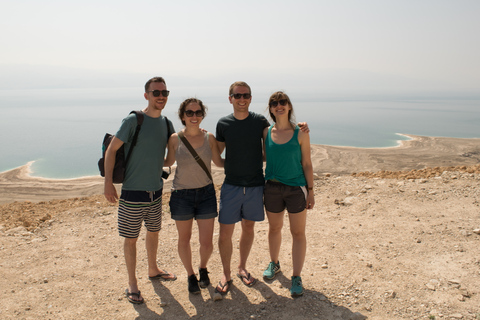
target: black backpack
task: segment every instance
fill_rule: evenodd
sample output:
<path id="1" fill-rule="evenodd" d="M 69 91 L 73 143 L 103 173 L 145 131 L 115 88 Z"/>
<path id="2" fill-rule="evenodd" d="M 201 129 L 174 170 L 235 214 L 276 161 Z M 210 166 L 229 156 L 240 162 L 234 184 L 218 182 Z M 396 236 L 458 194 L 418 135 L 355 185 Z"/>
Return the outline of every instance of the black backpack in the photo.
<path id="1" fill-rule="evenodd" d="M 114 183 L 121 183 L 124 181 L 126 166 L 126 164 L 132 152 L 137 140 L 139 132 L 143 123 L 144 117 L 142 111 L 131 111 L 130 114 L 135 113 L 137 120 L 137 125 L 135 133 L 133 137 L 132 143 L 126 158 L 125 157 L 125 151 L 124 144 L 118 149 L 116 153 L 115 162 L 112 178 Z M 114 136 L 106 132 L 102 145 L 102 158 L 99 159 L 98 164 L 101 176 L 105 178 L 105 153 Z"/>
<path id="2" fill-rule="evenodd" d="M 122 183 L 125 176 L 126 164 L 132 152 L 133 148 L 136 144 L 139 132 L 143 123 L 144 116 L 142 111 L 131 111 L 130 114 L 135 112 L 137 119 L 137 125 L 136 129 L 129 152 L 126 159 L 124 158 L 125 153 L 124 144 L 118 149 L 116 154 L 115 163 L 112 176 L 113 183 Z M 105 153 L 114 136 L 106 132 L 102 145 L 102 158 L 99 159 L 98 164 L 101 176 L 104 177 L 105 175 L 104 163 L 105 159 Z M 169 137 L 173 134 L 171 127 L 170 122 L 167 117 L 164 116 L 167 127 L 167 145 Z M 169 172 L 163 170 L 162 178 L 167 179 L 170 173 L 170 169 Z"/>

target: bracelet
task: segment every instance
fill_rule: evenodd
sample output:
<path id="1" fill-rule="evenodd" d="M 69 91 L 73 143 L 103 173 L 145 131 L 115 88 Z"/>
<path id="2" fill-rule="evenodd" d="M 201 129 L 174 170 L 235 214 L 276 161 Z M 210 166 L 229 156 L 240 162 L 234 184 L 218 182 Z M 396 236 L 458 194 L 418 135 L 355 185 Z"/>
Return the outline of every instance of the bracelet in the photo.
<path id="1" fill-rule="evenodd" d="M 307 187 L 307 190 L 313 190 L 313 187 Z"/>

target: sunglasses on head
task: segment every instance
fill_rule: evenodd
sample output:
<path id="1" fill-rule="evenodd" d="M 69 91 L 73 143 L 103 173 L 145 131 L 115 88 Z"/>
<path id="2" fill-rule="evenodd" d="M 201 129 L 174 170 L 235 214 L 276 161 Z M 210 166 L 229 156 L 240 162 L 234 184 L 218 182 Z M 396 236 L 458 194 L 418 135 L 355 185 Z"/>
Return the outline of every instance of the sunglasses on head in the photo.
<path id="1" fill-rule="evenodd" d="M 170 91 L 166 90 L 154 90 L 150 91 L 146 91 L 148 92 L 152 92 L 153 96 L 155 97 L 159 97 L 161 95 L 164 97 L 168 97 Z"/>
<path id="2" fill-rule="evenodd" d="M 287 104 L 287 100 L 285 99 L 280 99 L 282 100 L 274 101 L 270 101 L 269 105 L 271 106 L 269 107 L 277 107 L 279 103 L 282 106 L 286 106 Z"/>
<path id="3" fill-rule="evenodd" d="M 189 117 L 193 117 L 193 115 L 197 116 L 198 117 L 202 117 L 204 116 L 204 112 L 201 110 L 194 111 L 192 110 L 186 110 L 185 113 L 186 116 Z"/>
<path id="4" fill-rule="evenodd" d="M 242 93 L 244 94 L 238 93 L 234 93 L 236 94 L 231 94 L 230 96 L 236 99 L 240 99 L 243 96 L 244 99 L 249 99 L 251 98 L 251 94 L 249 93 Z"/>

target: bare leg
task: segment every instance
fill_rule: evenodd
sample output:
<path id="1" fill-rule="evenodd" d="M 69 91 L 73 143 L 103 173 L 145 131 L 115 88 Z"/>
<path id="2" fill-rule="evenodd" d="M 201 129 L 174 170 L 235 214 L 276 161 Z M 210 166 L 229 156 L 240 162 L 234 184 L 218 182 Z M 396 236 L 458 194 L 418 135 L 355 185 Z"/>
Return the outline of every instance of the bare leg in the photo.
<path id="1" fill-rule="evenodd" d="M 128 279 L 128 291 L 135 293 L 139 292 L 136 275 L 136 245 L 138 238 L 124 238 L 124 255 L 127 269 Z M 131 299 L 140 301 L 143 298 L 135 296 L 131 296 Z"/>
<path id="2" fill-rule="evenodd" d="M 292 236 L 292 252 L 293 272 L 293 276 L 300 276 L 302 271 L 305 259 L 306 253 L 306 237 L 305 233 L 306 225 L 306 210 L 302 211 L 303 212 L 293 214 L 289 214 L 290 225 L 290 229 Z"/>
<path id="3" fill-rule="evenodd" d="M 186 221 L 176 221 L 176 225 L 178 233 L 178 253 L 181 260 L 187 272 L 188 277 L 189 276 L 195 273 L 192 266 L 192 260 L 191 247 L 190 243 L 192 230 L 193 218 Z"/>
<path id="4" fill-rule="evenodd" d="M 149 277 L 153 277 L 157 275 L 163 273 L 167 273 L 163 270 L 158 268 L 157 263 L 157 253 L 158 245 L 159 231 L 155 232 L 151 232 L 147 231 L 146 234 L 146 247 L 148 262 L 148 273 Z M 176 276 L 174 274 L 170 274 L 169 278 L 176 279 Z M 164 276 L 164 280 L 165 278 L 168 276 Z"/>
<path id="5" fill-rule="evenodd" d="M 150 276 L 154 276 L 161 272 L 160 271 L 157 265 L 157 261 L 156 260 L 157 256 L 158 244 L 158 238 L 159 232 L 152 232 L 146 231 L 146 247 L 148 262 L 148 275 Z"/>
<path id="6" fill-rule="evenodd" d="M 242 223 L 242 230 L 240 240 L 240 261 L 238 267 L 239 273 L 247 276 L 248 272 L 246 270 L 246 263 L 252 247 L 254 239 L 254 230 L 255 222 L 253 221 L 243 219 L 241 223 Z M 246 281 L 251 284 L 254 280 L 251 278 Z"/>
<path id="7" fill-rule="evenodd" d="M 284 219 L 284 211 L 278 213 L 274 213 L 267 211 L 266 212 L 268 218 L 269 226 L 269 231 L 268 236 L 270 257 L 272 262 L 278 263 L 282 239 L 282 231 Z"/>
<path id="8" fill-rule="evenodd" d="M 197 219 L 197 223 L 199 231 L 200 255 L 200 268 L 206 268 L 209 260 L 213 251 L 213 235 L 215 219 L 211 218 L 212 219 Z"/>
<path id="9" fill-rule="evenodd" d="M 235 228 L 235 224 L 224 224 L 220 223 L 220 228 L 218 244 L 223 268 L 222 284 L 226 283 L 227 281 L 231 280 L 231 259 L 233 250 L 232 239 L 233 233 Z"/>

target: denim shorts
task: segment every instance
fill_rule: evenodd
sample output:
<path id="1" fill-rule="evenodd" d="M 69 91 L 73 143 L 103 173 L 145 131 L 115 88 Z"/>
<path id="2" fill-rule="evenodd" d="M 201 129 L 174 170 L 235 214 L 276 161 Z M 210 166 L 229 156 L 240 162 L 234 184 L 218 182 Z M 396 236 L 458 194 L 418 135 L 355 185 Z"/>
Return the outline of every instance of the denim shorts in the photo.
<path id="1" fill-rule="evenodd" d="M 243 187 L 231 185 L 224 183 L 221 190 L 219 222 L 223 224 L 234 224 L 241 221 L 244 219 L 252 221 L 263 221 L 265 216 L 263 205 L 263 192 L 264 186 L 252 187 Z"/>
<path id="2" fill-rule="evenodd" d="M 171 216 L 173 220 L 185 221 L 193 218 L 198 219 L 209 219 L 217 217 L 218 214 L 217 209 L 217 202 L 214 185 L 211 184 L 201 188 L 189 189 L 172 190 L 169 204 L 170 206 Z"/>
<path id="3" fill-rule="evenodd" d="M 290 186 L 279 182 L 268 180 L 265 186 L 264 195 L 265 209 L 270 212 L 275 213 L 283 212 L 286 208 L 288 212 L 292 214 L 301 212 L 306 209 L 306 198 L 307 194 L 305 186 Z"/>

